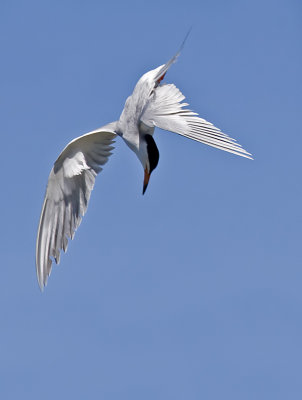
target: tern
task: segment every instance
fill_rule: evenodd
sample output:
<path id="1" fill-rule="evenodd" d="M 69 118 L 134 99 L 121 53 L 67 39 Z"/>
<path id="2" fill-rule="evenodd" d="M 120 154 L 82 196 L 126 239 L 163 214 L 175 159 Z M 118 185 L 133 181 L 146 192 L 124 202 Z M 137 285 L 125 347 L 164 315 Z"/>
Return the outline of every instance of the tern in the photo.
<path id="1" fill-rule="evenodd" d="M 71 141 L 63 150 L 55 162 L 49 176 L 46 192 L 39 223 L 36 247 L 36 268 L 39 285 L 42 291 L 51 272 L 53 260 L 59 265 L 61 249 L 66 252 L 68 244 L 68 239 L 72 239 L 86 211 L 96 177 L 112 153 L 114 140 L 117 136 L 121 137 L 129 148 L 136 154 L 144 169 L 143 194 L 145 193 L 152 172 L 157 166 L 159 159 L 159 152 L 153 136 L 155 127 L 170 131 L 194 140 L 240 156 L 252 159 L 251 154 L 245 150 L 233 139 L 209 122 L 201 118 L 194 112 L 187 108 L 188 104 L 182 101 L 186 98 L 174 84 L 167 84 L 162 82 L 168 70 L 179 56 L 183 44 L 177 54 L 166 63 L 144 74 L 138 81 L 131 96 L 128 97 L 119 119 L 91 132 L 85 134 Z"/>

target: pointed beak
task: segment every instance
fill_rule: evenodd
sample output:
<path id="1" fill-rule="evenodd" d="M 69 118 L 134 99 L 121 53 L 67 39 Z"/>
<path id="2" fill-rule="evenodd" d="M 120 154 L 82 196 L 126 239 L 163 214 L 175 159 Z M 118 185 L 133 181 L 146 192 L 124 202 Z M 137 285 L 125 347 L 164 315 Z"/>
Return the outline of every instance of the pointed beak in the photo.
<path id="1" fill-rule="evenodd" d="M 151 174 L 149 173 L 147 168 L 145 168 L 143 187 L 143 194 L 144 194 L 147 188 L 149 182 L 150 176 Z"/>

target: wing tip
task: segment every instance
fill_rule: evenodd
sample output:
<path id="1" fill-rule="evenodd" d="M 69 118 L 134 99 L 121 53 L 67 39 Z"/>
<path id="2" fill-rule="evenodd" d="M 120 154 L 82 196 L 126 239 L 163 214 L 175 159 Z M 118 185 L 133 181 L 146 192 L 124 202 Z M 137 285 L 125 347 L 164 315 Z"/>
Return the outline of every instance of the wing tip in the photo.
<path id="1" fill-rule="evenodd" d="M 37 278 L 39 287 L 41 292 L 43 293 L 45 286 L 46 288 L 47 283 L 47 279 L 44 279 L 43 276 L 40 275 L 38 271 L 37 274 Z"/>

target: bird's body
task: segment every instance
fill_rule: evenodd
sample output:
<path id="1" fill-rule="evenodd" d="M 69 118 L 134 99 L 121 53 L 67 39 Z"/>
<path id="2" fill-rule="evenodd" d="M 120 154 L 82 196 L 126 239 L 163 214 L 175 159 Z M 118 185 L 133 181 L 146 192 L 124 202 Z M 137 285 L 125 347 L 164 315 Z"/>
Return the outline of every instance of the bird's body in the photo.
<path id="1" fill-rule="evenodd" d="M 156 168 L 159 158 L 159 153 L 153 137 L 155 127 L 178 133 L 189 138 L 250 159 L 251 155 L 232 139 L 192 111 L 185 108 L 188 104 L 182 102 L 185 98 L 174 84 L 165 84 L 161 83 L 167 71 L 179 54 L 178 52 L 174 57 L 165 64 L 144 74 L 137 83 L 131 96 L 127 99 L 119 120 L 77 138 L 68 144 L 57 159 L 50 174 L 39 224 L 36 248 L 36 264 L 38 281 L 41 289 L 45 286 L 52 267 L 52 258 L 59 264 L 61 250 L 67 251 L 68 239 L 73 237 L 87 208 L 91 192 L 93 188 L 96 176 L 101 170 L 111 154 L 112 145 L 116 136 L 120 136 L 139 159 L 144 169 L 145 174 L 144 179 L 143 194 L 147 187 L 151 173 Z"/>
<path id="2" fill-rule="evenodd" d="M 153 135 L 154 131 L 154 126 L 148 126 L 143 123 L 141 119 L 145 109 L 147 107 L 150 100 L 150 95 L 153 89 L 154 84 L 150 75 L 151 71 L 142 76 L 137 83 L 131 96 L 127 98 L 125 105 L 117 125 L 117 132 L 124 140 L 127 145 L 136 153 L 144 168 L 146 168 L 144 164 L 147 157 L 146 143 L 143 139 L 145 134 Z"/>

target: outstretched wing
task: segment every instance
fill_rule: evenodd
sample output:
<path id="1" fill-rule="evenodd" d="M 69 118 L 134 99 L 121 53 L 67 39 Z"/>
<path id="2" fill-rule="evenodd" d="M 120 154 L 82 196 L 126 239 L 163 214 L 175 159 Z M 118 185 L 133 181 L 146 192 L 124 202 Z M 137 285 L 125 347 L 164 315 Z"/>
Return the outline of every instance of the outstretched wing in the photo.
<path id="1" fill-rule="evenodd" d="M 243 149 L 240 144 L 236 143 L 236 140 L 231 138 L 209 122 L 199 117 L 198 114 L 184 107 L 189 104 L 181 102 L 186 98 L 174 84 L 161 84 L 155 89 L 152 96 L 146 105 L 141 116 L 141 121 L 146 125 L 150 127 L 156 126 L 162 129 L 174 132 L 186 137 L 237 155 L 248 158 L 252 158 L 250 153 Z"/>
<path id="2" fill-rule="evenodd" d="M 58 265 L 60 258 L 60 250 L 66 251 L 68 244 L 68 238 L 72 239 L 76 230 L 80 224 L 83 216 L 86 212 L 91 192 L 95 182 L 96 175 L 102 170 L 101 166 L 105 164 L 111 154 L 113 140 L 116 135 L 114 131 L 115 123 L 113 123 L 75 139 L 67 145 L 58 158 L 53 167 L 50 173 L 44 201 L 40 218 L 36 246 L 36 265 L 38 281 L 41 289 L 45 286 L 52 267 L 52 257 Z"/>

